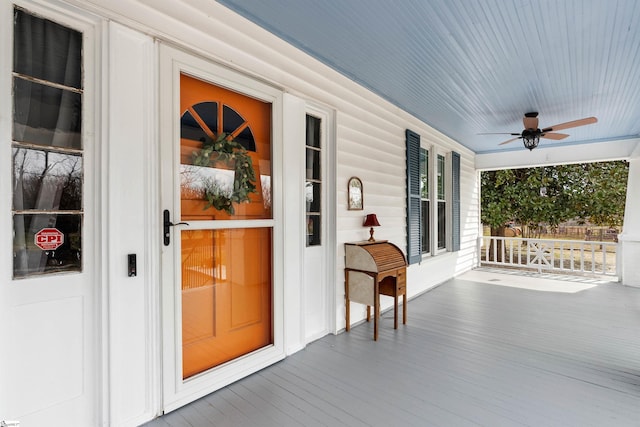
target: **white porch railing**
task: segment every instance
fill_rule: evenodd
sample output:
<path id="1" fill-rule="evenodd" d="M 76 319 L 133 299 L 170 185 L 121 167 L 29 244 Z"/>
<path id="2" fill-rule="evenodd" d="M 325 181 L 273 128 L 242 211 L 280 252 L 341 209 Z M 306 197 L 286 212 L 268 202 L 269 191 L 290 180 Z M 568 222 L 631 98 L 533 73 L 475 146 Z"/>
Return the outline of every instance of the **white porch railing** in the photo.
<path id="1" fill-rule="evenodd" d="M 616 257 L 617 243 L 613 242 L 568 240 L 528 239 L 517 237 L 484 236 L 479 238 L 478 243 L 480 258 L 480 265 L 506 266 L 524 268 L 533 268 L 540 272 L 545 271 L 617 276 Z"/>

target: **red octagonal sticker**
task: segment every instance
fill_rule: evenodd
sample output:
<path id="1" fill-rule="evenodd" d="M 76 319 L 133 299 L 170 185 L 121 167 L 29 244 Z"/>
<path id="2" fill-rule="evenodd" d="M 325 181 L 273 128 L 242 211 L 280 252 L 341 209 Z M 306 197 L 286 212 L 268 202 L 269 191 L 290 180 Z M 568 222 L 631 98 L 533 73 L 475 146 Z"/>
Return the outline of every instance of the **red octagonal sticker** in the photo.
<path id="1" fill-rule="evenodd" d="M 41 249 L 46 251 L 51 250 L 55 250 L 64 243 L 64 234 L 56 228 L 44 228 L 37 232 L 34 237 L 35 244 Z"/>

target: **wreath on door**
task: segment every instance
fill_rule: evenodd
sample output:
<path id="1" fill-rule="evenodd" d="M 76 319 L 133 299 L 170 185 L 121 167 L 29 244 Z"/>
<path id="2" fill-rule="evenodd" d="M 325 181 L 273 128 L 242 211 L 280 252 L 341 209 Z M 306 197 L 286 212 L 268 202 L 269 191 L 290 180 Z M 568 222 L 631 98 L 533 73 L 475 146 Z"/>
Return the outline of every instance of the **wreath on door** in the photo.
<path id="1" fill-rule="evenodd" d="M 234 182 L 231 194 L 220 189 L 213 180 L 205 181 L 203 199 L 207 201 L 204 210 L 213 207 L 218 210 L 224 211 L 231 215 L 235 214 L 234 203 L 244 203 L 250 201 L 249 194 L 256 193 L 256 178 L 251 158 L 246 149 L 229 134 L 223 132 L 218 135 L 216 139 L 207 138 L 203 143 L 202 148 L 193 152 L 193 166 L 214 167 L 222 163 L 226 168 L 234 170 Z"/>

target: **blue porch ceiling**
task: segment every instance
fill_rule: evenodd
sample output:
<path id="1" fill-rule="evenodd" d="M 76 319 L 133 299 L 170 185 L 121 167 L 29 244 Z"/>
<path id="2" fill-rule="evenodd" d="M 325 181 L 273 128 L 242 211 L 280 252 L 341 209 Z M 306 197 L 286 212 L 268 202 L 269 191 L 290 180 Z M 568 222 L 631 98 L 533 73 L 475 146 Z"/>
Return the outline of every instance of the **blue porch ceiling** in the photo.
<path id="1" fill-rule="evenodd" d="M 522 132 L 524 112 L 538 111 L 540 128 L 591 116 L 598 117 L 598 123 L 562 131 L 571 135 L 562 141 L 541 140 L 540 146 L 550 146 L 625 139 L 640 136 L 640 1 L 633 0 L 269 0 L 216 0 L 376 93 L 477 153 L 486 153 L 501 150 L 525 150 L 520 140 L 504 145 L 497 145 L 511 137 L 507 135 L 477 135 L 486 132 Z"/>

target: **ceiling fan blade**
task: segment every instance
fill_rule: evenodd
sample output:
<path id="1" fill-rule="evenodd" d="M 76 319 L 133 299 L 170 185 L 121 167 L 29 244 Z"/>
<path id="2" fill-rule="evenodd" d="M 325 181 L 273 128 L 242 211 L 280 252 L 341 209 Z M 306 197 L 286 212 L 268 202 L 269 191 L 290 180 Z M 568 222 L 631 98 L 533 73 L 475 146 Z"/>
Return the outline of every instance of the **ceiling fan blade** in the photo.
<path id="1" fill-rule="evenodd" d="M 543 133 L 542 135 L 541 133 L 541 138 L 556 140 L 561 140 L 568 137 L 569 136 L 568 134 L 556 133 Z"/>
<path id="2" fill-rule="evenodd" d="M 503 142 L 497 145 L 504 145 L 512 142 L 516 140 L 521 139 L 521 137 L 516 137 L 518 138 L 513 138 Z"/>
<path id="3" fill-rule="evenodd" d="M 597 122 L 597 117 L 589 117 L 564 123 L 559 124 L 546 128 L 542 129 L 542 132 L 548 132 L 566 129 L 595 123 Z"/>
<path id="4" fill-rule="evenodd" d="M 537 117 L 530 117 L 525 115 L 523 118 L 524 129 L 537 129 L 538 127 L 539 121 Z"/>
<path id="5" fill-rule="evenodd" d="M 499 133 L 479 133 L 476 135 L 506 135 L 519 136 L 522 134 L 518 133 L 514 133 L 503 132 Z"/>

